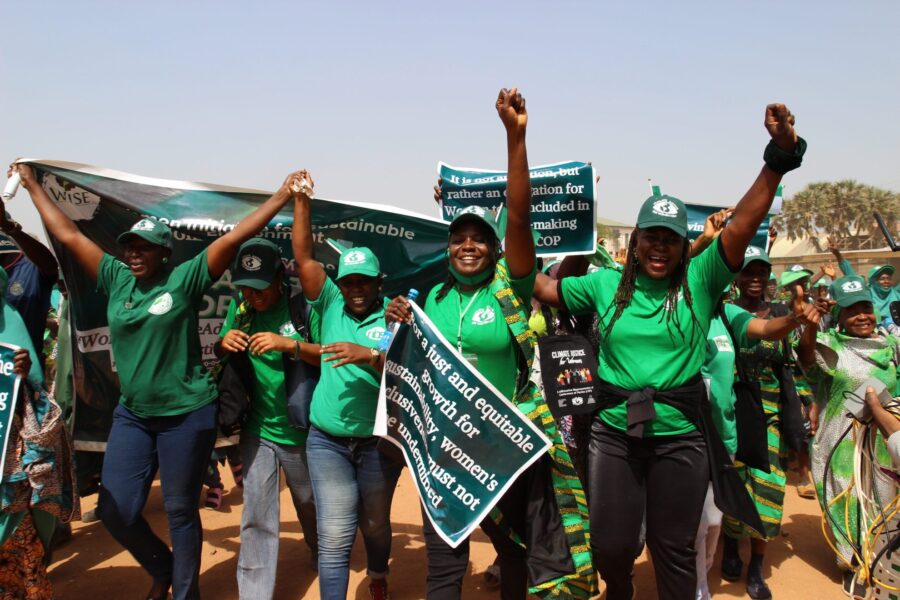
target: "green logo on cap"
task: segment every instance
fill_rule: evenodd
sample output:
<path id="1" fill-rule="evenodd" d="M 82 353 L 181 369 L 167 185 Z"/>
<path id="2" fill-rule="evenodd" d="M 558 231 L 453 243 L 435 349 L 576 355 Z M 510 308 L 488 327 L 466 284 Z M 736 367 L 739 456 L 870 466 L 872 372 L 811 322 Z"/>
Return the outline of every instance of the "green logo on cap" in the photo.
<path id="1" fill-rule="evenodd" d="M 366 259 L 366 257 L 364 253 L 360 251 L 349 251 L 345 256 L 343 261 L 345 265 L 352 265 L 364 263 Z"/>
<path id="2" fill-rule="evenodd" d="M 847 281 L 840 287 L 846 293 L 850 293 L 862 291 L 864 289 L 862 282 L 858 281 Z"/>
<path id="3" fill-rule="evenodd" d="M 259 270 L 262 266 L 262 261 L 258 256 L 248 254 L 244 256 L 241 260 L 241 265 L 245 271 L 255 271 Z"/>
<path id="4" fill-rule="evenodd" d="M 654 202 L 651 209 L 654 214 L 665 217 L 677 217 L 679 210 L 676 204 L 667 199 L 661 199 Z"/>

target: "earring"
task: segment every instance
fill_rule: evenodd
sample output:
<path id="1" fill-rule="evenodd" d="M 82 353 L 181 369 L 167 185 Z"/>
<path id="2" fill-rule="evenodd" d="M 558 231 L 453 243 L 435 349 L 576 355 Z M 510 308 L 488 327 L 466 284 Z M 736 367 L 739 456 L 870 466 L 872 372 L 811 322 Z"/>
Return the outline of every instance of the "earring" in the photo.
<path id="1" fill-rule="evenodd" d="M 164 257 L 162 260 L 163 265 L 164 264 L 167 264 L 169 261 L 168 257 Z"/>

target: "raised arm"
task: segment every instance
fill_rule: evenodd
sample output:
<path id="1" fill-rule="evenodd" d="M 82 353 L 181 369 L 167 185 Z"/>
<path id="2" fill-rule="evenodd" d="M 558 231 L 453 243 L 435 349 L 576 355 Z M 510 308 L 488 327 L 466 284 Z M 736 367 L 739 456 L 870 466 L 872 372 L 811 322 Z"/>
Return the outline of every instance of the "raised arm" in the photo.
<path id="1" fill-rule="evenodd" d="M 842 254 L 835 238 L 828 236 L 827 239 L 828 247 L 829 251 L 833 254 L 838 263 L 838 266 L 841 270 L 844 276 L 852 276 L 857 274 L 852 266 L 846 258 L 844 258 Z"/>
<path id="2" fill-rule="evenodd" d="M 709 215 L 705 221 L 703 232 L 691 243 L 690 250 L 690 256 L 693 257 L 698 255 L 710 245 L 721 233 L 724 229 L 733 210 L 732 208 L 727 208 L 715 212 Z"/>
<path id="3" fill-rule="evenodd" d="M 100 247 L 81 232 L 75 224 L 49 197 L 36 180 L 33 169 L 28 164 L 15 164 L 10 167 L 9 175 L 15 170 L 20 174 L 22 185 L 28 192 L 48 232 L 62 244 L 73 255 L 80 266 L 93 281 L 97 279 L 100 263 L 104 254 Z"/>
<path id="4" fill-rule="evenodd" d="M 318 298 L 325 282 L 326 274 L 324 268 L 314 257 L 310 207 L 310 198 L 302 192 L 291 192 L 294 200 L 294 217 L 292 229 L 292 247 L 297 268 L 298 275 L 303 292 L 306 298 L 313 300 Z M 311 187 L 315 184 L 307 171 L 303 170 L 296 174 L 299 178 L 306 177 Z"/>
<path id="5" fill-rule="evenodd" d="M 772 139 L 764 154 L 765 164 L 754 182 L 738 203 L 728 227 L 721 235 L 721 241 L 727 264 L 736 269 L 742 264 L 745 250 L 756 233 L 759 226 L 768 213 L 776 191 L 784 173 L 799 166 L 805 147 L 805 142 L 798 137 L 793 127 L 795 118 L 784 104 L 769 104 L 766 109 L 765 125 Z"/>
<path id="6" fill-rule="evenodd" d="M 525 138 L 527 122 L 527 114 L 524 99 L 515 87 L 510 90 L 500 90 L 496 104 L 497 111 L 506 129 L 508 158 L 507 201 L 506 259 L 510 274 L 514 278 L 522 278 L 528 276 L 534 267 L 535 259 L 535 249 L 530 227 L 531 189 Z"/>
<path id="7" fill-rule="evenodd" d="M 207 249 L 207 264 L 210 275 L 214 279 L 218 279 L 231 264 L 236 255 L 240 245 L 261 231 L 278 213 L 291 198 L 287 183 L 297 174 L 292 172 L 285 180 L 277 191 L 259 207 L 235 225 L 234 229 L 216 239 Z"/>
<path id="8" fill-rule="evenodd" d="M 798 285 L 791 306 L 793 312 L 789 315 L 768 319 L 753 318 L 748 325 L 747 334 L 749 338 L 774 341 L 782 339 L 797 327 L 802 325 L 815 331 L 822 314 L 816 305 L 806 302 L 801 286 Z"/>
<path id="9" fill-rule="evenodd" d="M 46 246 L 36 239 L 23 231 L 21 226 L 17 221 L 7 218 L 5 208 L 0 201 L 0 229 L 10 237 L 24 254 L 38 269 L 42 275 L 56 277 L 58 270 L 58 264 L 53 254 Z"/>

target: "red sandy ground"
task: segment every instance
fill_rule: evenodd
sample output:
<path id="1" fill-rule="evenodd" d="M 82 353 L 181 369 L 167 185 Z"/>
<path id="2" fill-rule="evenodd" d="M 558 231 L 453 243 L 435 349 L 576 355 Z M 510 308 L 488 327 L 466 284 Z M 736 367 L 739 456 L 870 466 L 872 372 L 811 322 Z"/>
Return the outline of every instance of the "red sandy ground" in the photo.
<path id="1" fill-rule="evenodd" d="M 770 544 L 765 572 L 774 597 L 778 599 L 845 599 L 841 590 L 835 561 L 822 536 L 817 501 L 798 498 L 793 484 L 788 487 L 782 536 Z M 128 554 L 111 538 L 99 522 L 73 525 L 73 541 L 55 552 L 50 574 L 59 600 L 83 600 L 97 598 L 143 598 L 150 586 L 150 579 Z M 205 533 L 202 561 L 201 590 L 205 599 L 225 600 L 238 597 L 235 574 L 239 544 L 239 522 L 242 503 L 240 489 L 233 487 L 228 469 L 222 469 L 228 491 L 220 510 L 201 510 Z M 392 597 L 396 600 L 424 598 L 426 562 L 418 502 L 413 484 L 405 470 L 397 489 L 392 513 L 393 531 L 393 549 L 389 581 Z M 282 532 L 275 599 L 319 598 L 316 574 L 309 568 L 308 555 L 287 491 L 281 493 Z M 467 600 L 500 598 L 498 592 L 485 586 L 482 575 L 494 558 L 490 543 L 479 530 L 473 535 L 469 574 L 466 579 L 462 597 Z M 348 599 L 368 599 L 364 552 L 359 538 L 352 553 Z M 645 552 L 636 566 L 635 578 L 638 599 L 656 598 L 652 566 Z M 717 563 L 710 572 L 710 587 L 715 598 L 746 598 L 744 583 L 729 583 L 721 580 Z M 152 490 L 145 513 L 155 531 L 162 533 L 167 530 L 157 481 Z M 82 501 L 83 511 L 95 507 L 96 495 Z M 745 561 L 749 559 L 749 548 L 744 544 L 742 551 Z"/>

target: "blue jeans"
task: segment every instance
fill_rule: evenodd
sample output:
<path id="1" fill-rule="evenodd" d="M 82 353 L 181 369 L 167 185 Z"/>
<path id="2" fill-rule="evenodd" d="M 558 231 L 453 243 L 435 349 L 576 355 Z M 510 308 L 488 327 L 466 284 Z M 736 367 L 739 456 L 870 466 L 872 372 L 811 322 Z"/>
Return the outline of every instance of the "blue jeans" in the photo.
<path id="1" fill-rule="evenodd" d="M 307 442 L 307 453 L 310 475 L 315 497 L 319 543 L 319 587 L 321 600 L 345 600 L 348 587 L 350 554 L 358 526 L 363 536 L 367 555 L 368 576 L 380 579 L 387 574 L 391 545 L 391 533 L 390 513 L 393 494 L 402 466 L 383 455 L 376 448 L 378 437 L 354 438 L 335 437 L 311 427 Z"/>
<path id="2" fill-rule="evenodd" d="M 171 581 L 174 600 L 199 599 L 199 576 L 202 536 L 198 499 L 204 474 L 216 437 L 216 404 L 212 403 L 185 414 L 174 416 L 145 418 L 137 416 L 121 405 L 115 409 L 103 465 L 97 513 L 110 533 L 157 582 Z M 142 513 L 152 482 L 158 469 L 172 544 L 172 550 L 152 532 Z"/>
<path id="3" fill-rule="evenodd" d="M 282 445 L 245 432 L 241 437 L 240 448 L 243 467 L 243 508 L 241 517 L 240 550 L 237 572 L 239 597 L 255 600 L 271 599 L 274 593 L 280 533 L 279 479 L 282 468 L 304 537 L 314 559 L 317 553 L 316 515 L 313 493 L 308 470 L 305 446 Z"/>

